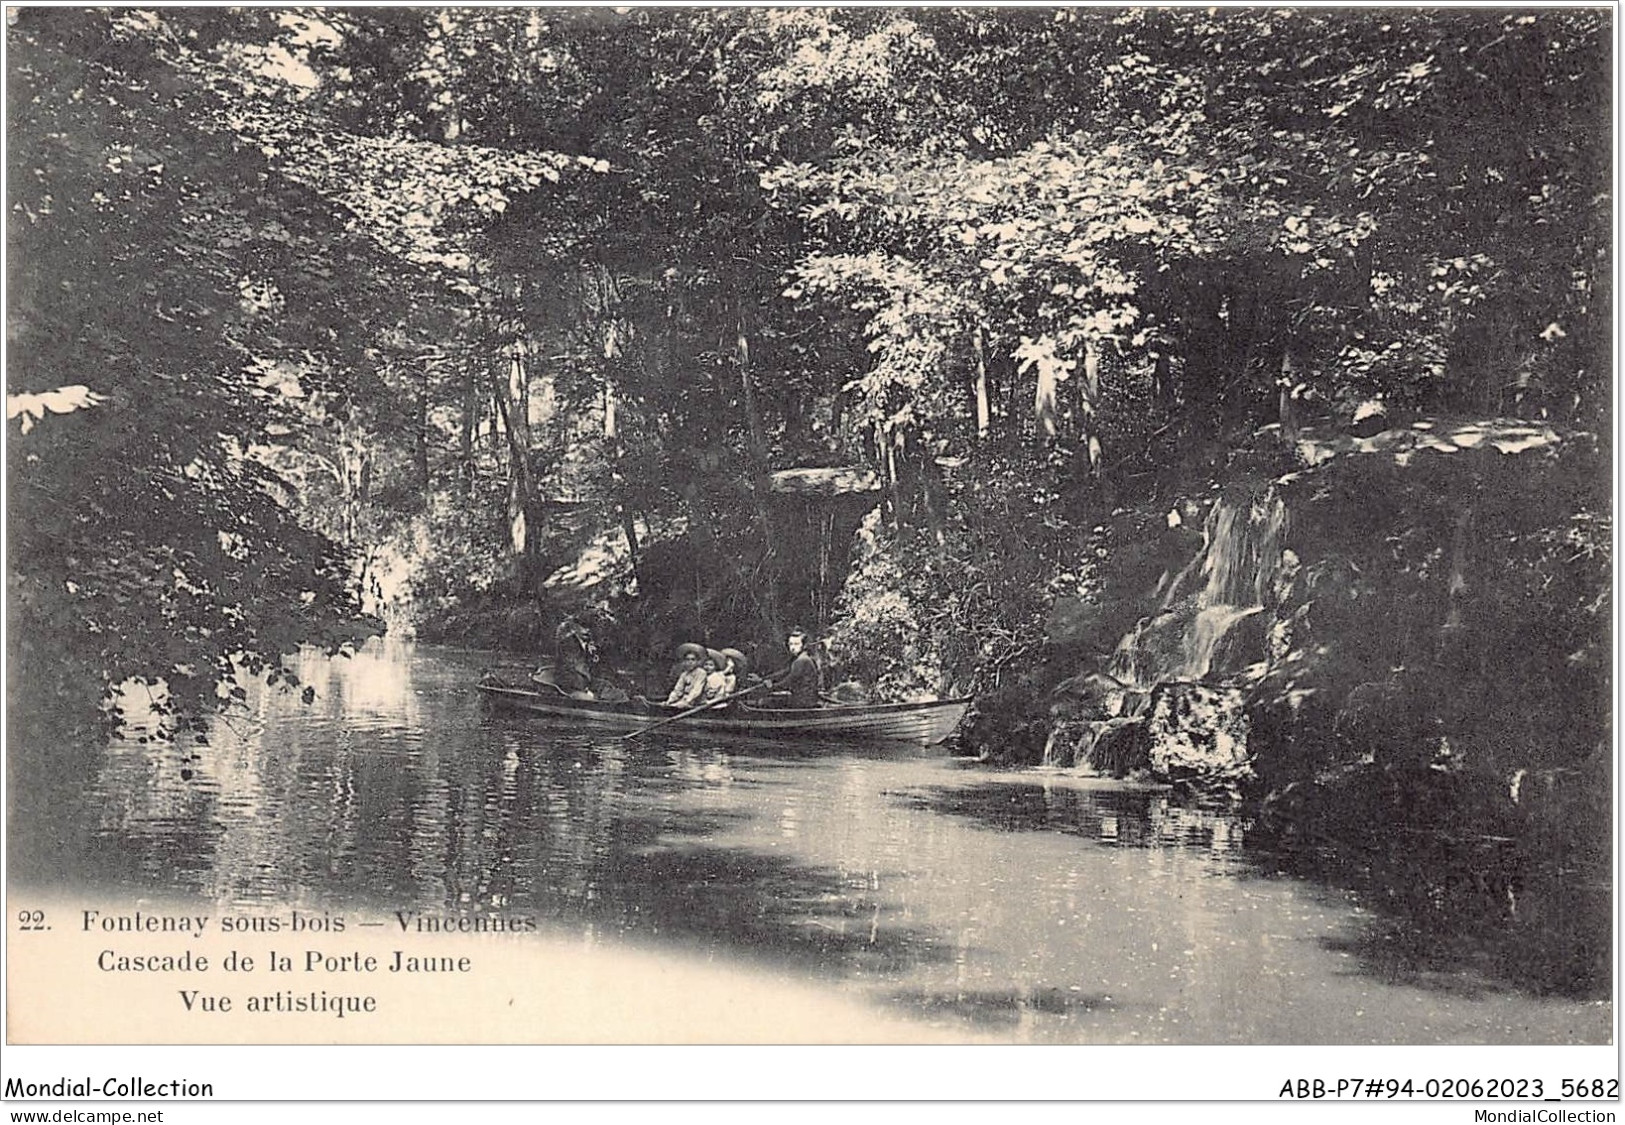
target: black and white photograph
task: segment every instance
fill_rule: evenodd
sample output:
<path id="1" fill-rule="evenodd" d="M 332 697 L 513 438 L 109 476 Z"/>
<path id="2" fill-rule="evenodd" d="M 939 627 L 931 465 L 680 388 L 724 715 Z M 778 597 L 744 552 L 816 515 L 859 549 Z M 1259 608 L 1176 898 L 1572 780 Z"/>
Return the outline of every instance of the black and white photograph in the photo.
<path id="1" fill-rule="evenodd" d="M 1613 519 L 1616 17 L 1614 6 L 68 6 L 6 8 L 5 1103 L 126 1108 L 278 1099 L 1003 1098 L 1371 1103 L 1617 1111 Z M 866 1079 L 844 1088 L 823 1063 L 746 1062 L 716 1074 L 681 1055 L 610 1078 L 509 1063 L 482 1089 L 400 1053 L 458 1047 L 473 1068 L 502 1048 L 869 1048 Z M 326 1076 L 245 1061 L 331 1047 Z"/>

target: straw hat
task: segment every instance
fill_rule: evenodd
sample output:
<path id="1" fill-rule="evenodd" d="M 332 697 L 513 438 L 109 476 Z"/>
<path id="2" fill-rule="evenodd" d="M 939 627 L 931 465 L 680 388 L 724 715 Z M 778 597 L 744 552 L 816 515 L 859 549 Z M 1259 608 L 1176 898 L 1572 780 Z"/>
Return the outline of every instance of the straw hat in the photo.
<path id="1" fill-rule="evenodd" d="M 716 671 L 722 671 L 725 667 L 727 658 L 722 651 L 715 649 L 710 649 L 706 651 L 711 665 Z"/>
<path id="2" fill-rule="evenodd" d="M 684 643 L 679 645 L 676 651 L 676 656 L 679 660 L 692 653 L 698 660 L 705 661 L 709 655 L 708 650 L 702 646 L 694 643 Z"/>
<path id="3" fill-rule="evenodd" d="M 725 648 L 720 651 L 721 655 L 732 660 L 734 664 L 736 675 L 741 678 L 747 674 L 749 662 L 742 652 L 733 648 Z"/>

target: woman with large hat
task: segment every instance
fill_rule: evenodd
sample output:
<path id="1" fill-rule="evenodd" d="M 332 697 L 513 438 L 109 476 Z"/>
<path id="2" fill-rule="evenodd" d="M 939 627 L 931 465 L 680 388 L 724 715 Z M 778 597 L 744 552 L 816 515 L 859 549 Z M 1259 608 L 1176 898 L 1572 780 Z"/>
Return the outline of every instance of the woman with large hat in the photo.
<path id="1" fill-rule="evenodd" d="M 680 670 L 676 683 L 665 701 L 666 705 L 686 708 L 694 706 L 700 701 L 706 690 L 709 667 L 709 651 L 702 646 L 692 643 L 685 643 L 678 646 L 676 654 L 680 662 Z"/>

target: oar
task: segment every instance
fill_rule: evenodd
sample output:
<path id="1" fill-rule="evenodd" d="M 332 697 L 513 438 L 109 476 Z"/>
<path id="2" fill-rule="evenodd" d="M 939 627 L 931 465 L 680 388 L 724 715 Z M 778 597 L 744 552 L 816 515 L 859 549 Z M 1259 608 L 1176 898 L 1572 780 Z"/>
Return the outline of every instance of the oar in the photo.
<path id="1" fill-rule="evenodd" d="M 745 689 L 665 718 L 638 730 L 621 736 L 624 739 L 631 739 L 668 724 L 716 707 L 733 700 L 738 699 L 772 685 L 765 681 Z"/>

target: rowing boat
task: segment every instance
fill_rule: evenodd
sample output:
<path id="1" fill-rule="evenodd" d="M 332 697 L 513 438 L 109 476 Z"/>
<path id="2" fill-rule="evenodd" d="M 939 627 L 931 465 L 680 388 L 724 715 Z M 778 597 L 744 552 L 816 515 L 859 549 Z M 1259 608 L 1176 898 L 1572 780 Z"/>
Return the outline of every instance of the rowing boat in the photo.
<path id="1" fill-rule="evenodd" d="M 852 742 L 904 742 L 933 745 L 946 739 L 963 717 L 970 703 L 969 697 L 927 702 L 880 704 L 834 704 L 810 709 L 757 707 L 743 701 L 673 719 L 680 710 L 646 702 L 578 699 L 548 685 L 518 686 L 487 679 L 476 687 L 494 707 L 609 729 L 632 731 L 669 719 L 666 729 L 773 738 L 800 737 Z"/>

